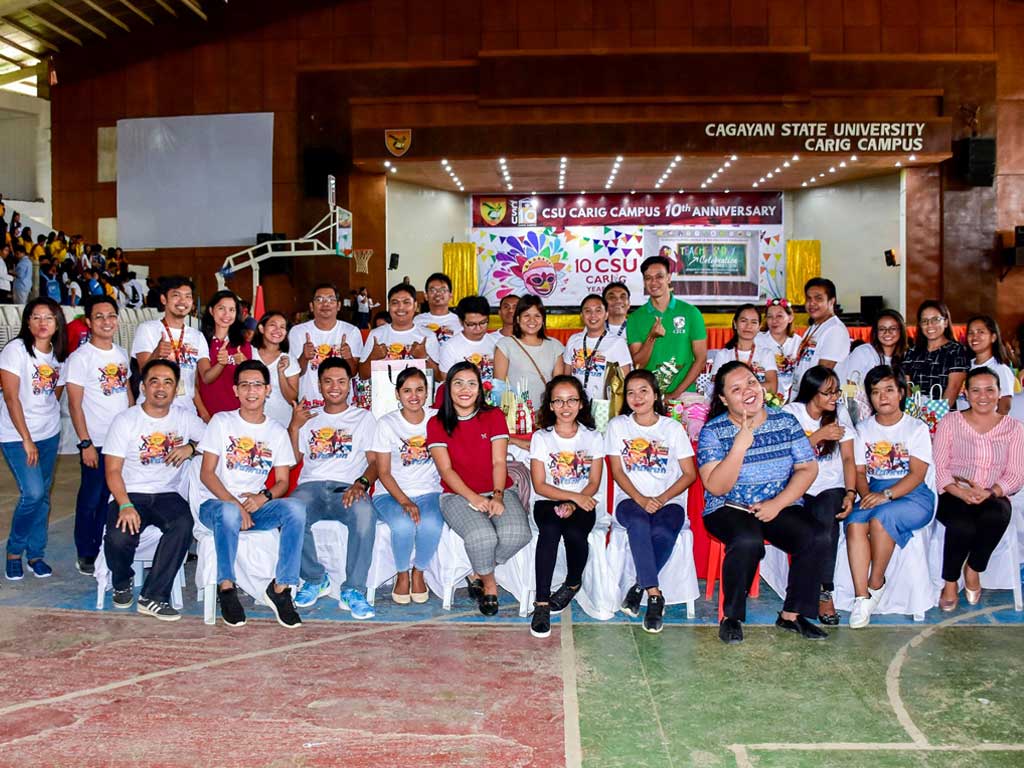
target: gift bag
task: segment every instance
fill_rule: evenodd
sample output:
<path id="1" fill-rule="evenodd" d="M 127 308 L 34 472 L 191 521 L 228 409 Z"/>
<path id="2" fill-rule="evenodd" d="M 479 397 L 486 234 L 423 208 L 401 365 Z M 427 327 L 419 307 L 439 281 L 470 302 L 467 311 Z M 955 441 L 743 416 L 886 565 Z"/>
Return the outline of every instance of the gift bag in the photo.
<path id="1" fill-rule="evenodd" d="M 396 393 L 395 382 L 399 374 L 406 368 L 417 368 L 424 371 L 428 381 L 428 395 L 431 389 L 432 378 L 426 368 L 426 361 L 422 359 L 407 359 L 403 360 L 376 360 L 371 363 L 371 411 L 375 418 L 379 419 L 384 415 L 398 409 L 399 404 Z"/>
<path id="2" fill-rule="evenodd" d="M 622 409 L 624 401 L 624 376 L 621 368 L 618 363 L 612 362 L 607 363 L 605 381 L 605 397 L 609 402 L 609 418 L 613 418 L 619 415 Z"/>
<path id="3" fill-rule="evenodd" d="M 908 398 L 906 412 L 922 421 L 928 426 L 930 434 L 934 436 L 939 422 L 950 410 L 948 401 L 943 397 L 944 391 L 940 384 L 934 384 L 931 389 L 927 398 L 919 389 L 914 395 Z"/>
<path id="4" fill-rule="evenodd" d="M 710 400 L 713 394 L 714 377 L 711 373 L 713 362 L 709 361 L 705 364 L 705 370 L 696 377 L 695 384 L 695 390 L 699 393 L 706 399 Z"/>
<path id="5" fill-rule="evenodd" d="M 863 386 L 863 377 L 861 371 L 853 371 L 847 381 L 841 388 L 851 421 L 855 425 L 869 418 L 872 414 L 871 408 L 866 391 Z"/>
<path id="6" fill-rule="evenodd" d="M 684 393 L 679 401 L 670 401 L 669 410 L 669 416 L 683 424 L 691 441 L 696 441 L 708 417 L 710 408 L 703 396 L 697 393 Z"/>
<path id="7" fill-rule="evenodd" d="M 606 399 L 593 399 L 591 402 L 591 410 L 595 423 L 595 428 L 602 434 L 606 431 L 610 415 L 610 400 Z"/>

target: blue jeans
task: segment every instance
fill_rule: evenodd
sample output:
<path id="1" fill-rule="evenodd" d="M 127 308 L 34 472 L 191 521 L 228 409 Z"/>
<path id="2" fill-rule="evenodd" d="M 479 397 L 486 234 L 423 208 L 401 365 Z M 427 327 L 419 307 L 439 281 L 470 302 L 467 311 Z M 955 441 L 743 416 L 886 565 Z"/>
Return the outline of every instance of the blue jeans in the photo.
<path id="1" fill-rule="evenodd" d="M 318 560 L 315 543 L 311 529 L 314 523 L 324 520 L 338 521 L 346 526 L 348 532 L 345 580 L 340 589 L 355 589 L 365 594 L 367 577 L 373 552 L 376 528 L 376 518 L 373 505 L 369 497 L 365 496 L 347 508 L 342 501 L 343 493 L 334 489 L 347 489 L 349 484 L 330 481 L 311 481 L 300 484 L 291 496 L 306 505 L 305 531 L 302 545 L 301 560 L 301 576 L 304 581 L 319 583 L 324 577 L 325 569 Z"/>
<path id="2" fill-rule="evenodd" d="M 439 506 L 440 493 L 429 493 L 409 499 L 419 508 L 420 521 L 417 525 L 392 496 L 384 495 L 376 497 L 373 502 L 379 516 L 390 528 L 393 554 L 398 573 L 409 570 L 410 564 L 419 571 L 424 571 L 435 553 L 438 546 L 444 521 Z M 415 547 L 415 561 L 411 560 Z"/>
<path id="3" fill-rule="evenodd" d="M 659 586 L 658 577 L 660 571 L 671 557 L 677 538 L 686 521 L 686 512 L 682 506 L 674 503 L 666 505 L 653 514 L 649 514 L 630 498 L 626 498 L 617 505 L 615 514 L 619 523 L 626 528 L 631 552 L 637 572 L 637 584 L 644 589 Z"/>
<path id="4" fill-rule="evenodd" d="M 96 558 L 103 542 L 103 532 L 107 519 L 109 490 L 106 482 L 104 456 L 101 448 L 97 447 L 98 463 L 95 469 L 81 463 L 81 481 L 76 502 L 74 537 L 78 557 Z"/>
<path id="5" fill-rule="evenodd" d="M 0 443 L 0 448 L 18 486 L 20 497 L 13 513 L 10 533 L 6 548 L 7 554 L 21 556 L 24 552 L 31 561 L 44 556 L 48 537 L 48 519 L 50 508 L 50 495 L 60 438 L 58 434 L 35 443 L 38 451 L 38 463 L 34 466 L 28 466 L 26 454 L 22 443 L 18 441 Z"/>
<path id="6" fill-rule="evenodd" d="M 282 498 L 269 501 L 251 515 L 254 524 L 252 530 L 271 530 L 279 527 L 281 532 L 275 578 L 278 585 L 298 585 L 299 562 L 305 518 L 304 504 L 293 498 Z M 202 503 L 199 510 L 199 521 L 213 532 L 217 559 L 217 582 L 235 581 L 234 567 L 241 530 L 241 510 L 237 503 L 211 499 Z"/>

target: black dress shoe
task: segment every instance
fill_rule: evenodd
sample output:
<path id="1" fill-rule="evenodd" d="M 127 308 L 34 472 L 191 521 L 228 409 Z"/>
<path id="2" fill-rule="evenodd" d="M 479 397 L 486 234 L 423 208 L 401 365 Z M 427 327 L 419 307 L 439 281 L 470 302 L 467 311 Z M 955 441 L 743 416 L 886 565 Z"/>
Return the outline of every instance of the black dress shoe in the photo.
<path id="1" fill-rule="evenodd" d="M 828 633 L 812 623 L 802 616 L 797 616 L 796 620 L 791 620 L 783 619 L 780 613 L 775 625 L 781 629 L 799 634 L 806 639 L 819 640 L 828 638 Z"/>
<path id="2" fill-rule="evenodd" d="M 499 610 L 499 603 L 497 595 L 483 595 L 479 603 L 480 612 L 485 616 L 493 616 L 497 614 Z"/>
<path id="3" fill-rule="evenodd" d="M 742 625 L 739 620 L 730 618 L 724 618 L 720 624 L 719 633 L 719 637 L 721 641 L 727 644 L 737 644 L 743 642 L 744 639 Z"/>
<path id="4" fill-rule="evenodd" d="M 467 586 L 468 593 L 470 598 L 479 602 L 484 595 L 484 587 L 481 579 L 471 579 L 468 575 L 465 579 Z"/>

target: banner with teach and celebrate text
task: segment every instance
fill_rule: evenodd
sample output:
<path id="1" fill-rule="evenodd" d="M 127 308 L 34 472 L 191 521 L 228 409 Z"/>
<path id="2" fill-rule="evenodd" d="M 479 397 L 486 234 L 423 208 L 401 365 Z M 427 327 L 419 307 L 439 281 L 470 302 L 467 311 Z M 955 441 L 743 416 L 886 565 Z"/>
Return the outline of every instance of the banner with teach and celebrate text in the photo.
<path id="1" fill-rule="evenodd" d="M 587 294 L 600 293 L 609 282 L 622 281 L 629 287 L 634 306 L 644 302 L 640 265 L 647 256 L 664 255 L 671 262 L 674 293 L 695 304 L 734 304 L 784 295 L 785 281 L 782 193 L 727 193 L 560 196 L 556 195 L 523 196 L 503 195 L 473 195 L 471 237 L 477 252 L 480 293 L 496 305 L 504 295 L 538 295 L 548 307 L 576 307 Z"/>

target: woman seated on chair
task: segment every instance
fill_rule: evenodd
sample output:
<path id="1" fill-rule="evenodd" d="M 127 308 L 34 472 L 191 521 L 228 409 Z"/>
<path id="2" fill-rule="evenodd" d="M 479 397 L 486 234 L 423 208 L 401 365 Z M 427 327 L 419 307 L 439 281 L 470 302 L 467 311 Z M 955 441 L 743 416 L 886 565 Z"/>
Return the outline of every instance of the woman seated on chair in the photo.
<path id="1" fill-rule="evenodd" d="M 589 556 L 588 536 L 595 525 L 605 450 L 602 436 L 596 431 L 589 401 L 579 380 L 573 376 L 563 375 L 554 378 L 546 387 L 539 415 L 539 430 L 533 434 L 531 442 L 531 478 L 536 497 L 532 512 L 539 531 L 535 559 L 536 581 L 536 600 L 531 626 L 531 635 L 542 638 L 550 635 L 550 613 L 558 614 L 568 607 L 581 587 L 583 572 Z M 567 573 L 564 583 L 552 596 L 550 592 L 560 539 L 565 541 Z"/>
<path id="2" fill-rule="evenodd" d="M 818 474 L 815 454 L 798 420 L 790 413 L 764 407 L 764 390 L 751 369 L 744 363 L 732 360 L 721 367 L 715 376 L 711 414 L 699 437 L 698 461 L 705 490 L 705 529 L 725 544 L 725 556 L 722 568 L 723 613 L 718 636 L 725 644 L 742 643 L 747 593 L 764 553 L 765 539 L 791 555 L 786 597 L 775 626 L 808 639 L 825 639 L 828 634 L 805 618 L 817 615 L 821 565 L 827 549 L 828 534 L 803 506 L 803 499 Z"/>
<path id="3" fill-rule="evenodd" d="M 494 616 L 500 610 L 494 567 L 507 561 L 529 542 L 532 536 L 525 509 L 515 493 L 505 494 L 511 484 L 507 471 L 508 430 L 502 411 L 487 405 L 478 367 L 463 360 L 453 365 L 446 376 L 444 400 L 438 414 L 430 419 L 427 426 L 427 444 L 441 479 L 440 508 L 445 521 L 463 539 L 474 574 L 467 579 L 471 596 L 478 600 L 481 613 L 486 616 Z"/>
<path id="4" fill-rule="evenodd" d="M 439 503 L 440 483 L 436 467 L 427 449 L 426 434 L 428 420 L 437 412 L 424 408 L 428 396 L 427 380 L 424 372 L 417 368 L 407 368 L 398 374 L 395 384 L 400 409 L 384 415 L 378 422 L 370 450 L 376 456 L 378 480 L 373 503 L 378 515 L 390 528 L 392 547 L 397 574 L 391 597 L 396 604 L 404 605 L 410 602 L 425 603 L 430 595 L 424 580 L 424 571 L 436 552 L 443 526 Z"/>
<path id="5" fill-rule="evenodd" d="M 990 556 L 1003 536 L 1011 518 L 1010 497 L 1024 487 L 1024 424 L 1011 417 L 1001 415 L 997 409 L 1000 398 L 1000 378 L 994 371 L 986 367 L 977 367 L 968 372 L 966 383 L 968 410 L 950 413 L 939 422 L 933 445 L 937 487 L 940 491 L 936 518 L 946 527 L 942 571 L 944 586 L 939 603 L 942 611 L 954 611 L 958 604 L 959 580 L 962 572 L 969 605 L 978 604 L 981 594 L 980 573 L 986 570 Z"/>
<path id="6" fill-rule="evenodd" d="M 610 421 L 606 432 L 605 449 L 610 461 L 611 473 L 617 485 L 615 511 L 616 520 L 626 529 L 638 579 L 626 594 L 621 610 L 629 616 L 637 617 L 645 590 L 649 599 L 643 625 L 645 632 L 658 633 L 662 630 L 665 602 L 659 584 L 659 573 L 670 558 L 686 518 L 684 491 L 696 480 L 692 445 L 682 425 L 666 416 L 661 392 L 654 374 L 644 369 L 634 369 L 625 378 L 625 400 L 621 415 Z"/>
<path id="7" fill-rule="evenodd" d="M 885 589 L 885 572 L 896 546 L 906 547 L 915 531 L 930 523 L 934 509 L 934 495 L 924 481 L 932 459 L 932 447 L 928 428 L 924 422 L 902 413 L 908 387 L 902 373 L 883 364 L 870 370 L 864 380 L 873 416 L 859 424 L 855 448 L 859 501 L 846 520 L 847 549 L 855 596 L 850 618 L 850 628 L 860 628 L 868 625 Z"/>

